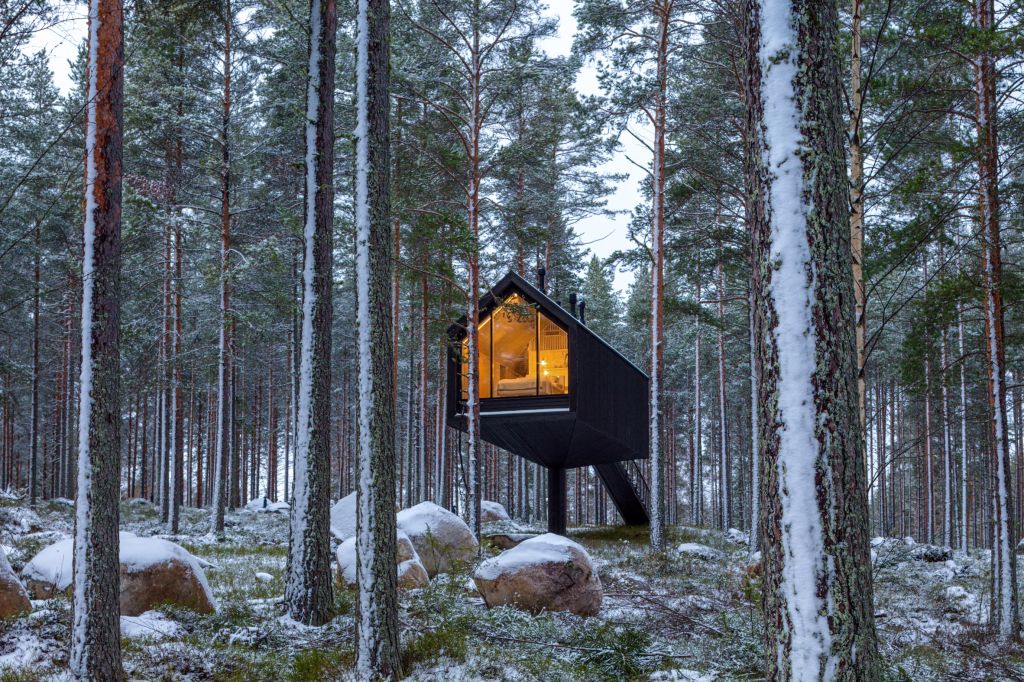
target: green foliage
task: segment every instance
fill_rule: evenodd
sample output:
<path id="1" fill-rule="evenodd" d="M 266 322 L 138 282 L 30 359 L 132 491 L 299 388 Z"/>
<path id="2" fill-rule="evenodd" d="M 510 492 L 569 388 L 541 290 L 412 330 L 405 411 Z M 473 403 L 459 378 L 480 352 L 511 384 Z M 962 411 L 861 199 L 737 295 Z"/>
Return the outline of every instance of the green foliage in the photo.
<path id="1" fill-rule="evenodd" d="M 628 680 L 638 679 L 651 671 L 653 659 L 649 652 L 651 641 L 650 634 L 632 626 L 622 626 L 611 623 L 603 623 L 594 627 L 584 628 L 570 643 L 579 650 L 574 656 L 582 677 L 589 679 Z"/>

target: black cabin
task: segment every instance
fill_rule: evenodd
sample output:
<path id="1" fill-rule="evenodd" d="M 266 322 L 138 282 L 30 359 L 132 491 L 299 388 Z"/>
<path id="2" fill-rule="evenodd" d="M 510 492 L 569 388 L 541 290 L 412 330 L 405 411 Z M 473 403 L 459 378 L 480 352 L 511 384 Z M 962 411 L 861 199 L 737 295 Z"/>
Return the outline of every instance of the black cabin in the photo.
<path id="1" fill-rule="evenodd" d="M 648 524 L 646 483 L 635 460 L 648 458 L 648 377 L 577 318 L 519 275 L 509 272 L 480 299 L 479 346 L 481 437 L 486 441 L 549 469 L 549 529 L 565 533 L 565 469 L 594 466 L 626 524 Z M 447 368 L 447 423 L 454 428 L 467 431 L 466 409 L 468 374 L 468 348 L 465 316 L 448 329 L 452 345 Z"/>

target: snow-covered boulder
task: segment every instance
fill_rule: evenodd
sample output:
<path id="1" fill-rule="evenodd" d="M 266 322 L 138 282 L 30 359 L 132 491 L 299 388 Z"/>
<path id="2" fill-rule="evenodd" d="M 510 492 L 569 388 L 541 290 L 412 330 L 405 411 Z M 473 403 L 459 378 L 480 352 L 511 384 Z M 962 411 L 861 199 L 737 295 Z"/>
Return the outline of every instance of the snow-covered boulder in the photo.
<path id="1" fill-rule="evenodd" d="M 27 613 L 31 611 L 31 604 L 26 590 L 11 567 L 2 548 L 0 548 L 0 621 Z"/>
<path id="2" fill-rule="evenodd" d="M 396 559 L 398 566 L 398 587 L 405 589 L 412 589 L 426 586 L 429 582 L 428 573 L 407 534 L 400 530 L 397 534 Z M 338 546 L 336 553 L 338 579 L 348 587 L 356 584 L 356 536 L 347 539 Z"/>
<path id="3" fill-rule="evenodd" d="M 473 580 L 488 607 L 514 605 L 532 612 L 546 611 L 567 611 L 583 616 L 596 615 L 600 610 L 603 592 L 598 574 L 588 554 L 581 545 L 562 536 L 549 533 L 526 540 L 517 546 L 483 562 L 474 573 Z"/>
<path id="4" fill-rule="evenodd" d="M 482 537 L 496 547 L 503 550 L 510 549 L 518 545 L 524 541 L 532 537 L 536 537 L 536 533 L 488 533 Z"/>
<path id="5" fill-rule="evenodd" d="M 932 545 L 922 544 L 911 547 L 911 557 L 919 561 L 932 562 L 944 562 L 953 558 L 953 552 L 951 548 Z"/>
<path id="6" fill-rule="evenodd" d="M 330 526 L 332 534 L 340 540 L 345 540 L 356 535 L 356 493 L 354 492 L 337 501 L 330 509 Z"/>
<path id="7" fill-rule="evenodd" d="M 512 521 L 504 506 L 498 502 L 486 500 L 481 500 L 481 523 L 490 523 L 506 521 Z"/>
<path id="8" fill-rule="evenodd" d="M 164 539 L 138 537 L 129 532 L 121 532 L 119 541 L 120 585 L 120 610 L 122 615 L 135 616 L 162 604 L 170 603 L 204 613 L 212 613 L 216 608 L 216 602 L 203 570 L 203 563 L 179 545 Z M 69 538 L 53 544 L 39 552 L 21 571 L 30 593 L 36 599 L 48 599 L 59 593 L 70 592 L 73 575 L 73 539 Z"/>
<path id="9" fill-rule="evenodd" d="M 290 511 L 290 506 L 287 502 L 279 501 L 272 501 L 266 497 L 263 497 L 251 500 L 245 505 L 245 510 L 255 512 L 288 514 Z"/>
<path id="10" fill-rule="evenodd" d="M 729 528 L 725 535 L 727 540 L 732 543 L 746 545 L 749 541 L 749 535 L 745 532 L 735 528 Z"/>
<path id="11" fill-rule="evenodd" d="M 456 562 L 470 562 L 478 551 L 478 543 L 473 533 L 461 518 L 432 502 L 426 501 L 397 513 L 397 526 L 408 535 L 430 577 L 449 572 Z"/>
<path id="12" fill-rule="evenodd" d="M 966 616 L 977 615 L 979 612 L 979 600 L 977 595 L 958 585 L 951 585 L 945 588 L 944 594 L 947 606 L 946 607 L 947 612 Z"/>
<path id="13" fill-rule="evenodd" d="M 679 545 L 676 550 L 679 555 L 711 561 L 723 559 L 723 555 L 720 551 L 703 544 L 686 542 Z"/>

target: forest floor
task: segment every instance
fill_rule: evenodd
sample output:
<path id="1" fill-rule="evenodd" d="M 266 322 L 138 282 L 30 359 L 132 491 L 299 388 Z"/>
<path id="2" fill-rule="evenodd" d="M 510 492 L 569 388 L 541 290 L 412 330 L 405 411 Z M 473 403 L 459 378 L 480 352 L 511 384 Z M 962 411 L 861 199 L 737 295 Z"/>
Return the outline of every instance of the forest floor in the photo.
<path id="1" fill-rule="evenodd" d="M 646 529 L 605 527 L 573 529 L 568 534 L 587 548 L 595 561 L 605 593 L 601 615 L 587 619 L 561 613 L 533 615 L 508 607 L 488 610 L 470 585 L 469 570 L 435 579 L 428 588 L 402 593 L 401 616 L 404 666 L 410 680 L 755 680 L 763 677 L 758 577 L 745 570 L 750 560 L 740 534 L 689 528 L 671 529 L 672 551 L 657 556 L 646 551 Z M 338 589 L 335 620 L 323 628 L 307 628 L 282 616 L 283 575 L 287 550 L 287 516 L 242 511 L 228 514 L 226 542 L 213 542 L 207 535 L 207 513 L 185 509 L 180 536 L 165 536 L 154 507 L 135 500 L 122 506 L 122 530 L 173 539 L 213 565 L 206 574 L 220 604 L 216 614 L 204 615 L 167 607 L 122 622 L 125 667 L 131 680 L 212 680 L 265 681 L 351 679 L 354 594 Z M 901 540 L 874 541 L 876 611 L 882 655 L 891 680 L 1024 680 L 1024 647 L 998 647 L 985 628 L 988 606 L 988 556 L 981 551 L 931 563 L 914 557 L 915 547 Z M 71 605 L 67 597 L 34 602 L 32 616 L 0 623 L 0 682 L 62 679 L 67 663 Z M 15 570 L 19 570 L 38 550 L 72 532 L 72 509 L 67 501 L 44 502 L 34 512 L 16 500 L 0 499 L 0 539 Z"/>

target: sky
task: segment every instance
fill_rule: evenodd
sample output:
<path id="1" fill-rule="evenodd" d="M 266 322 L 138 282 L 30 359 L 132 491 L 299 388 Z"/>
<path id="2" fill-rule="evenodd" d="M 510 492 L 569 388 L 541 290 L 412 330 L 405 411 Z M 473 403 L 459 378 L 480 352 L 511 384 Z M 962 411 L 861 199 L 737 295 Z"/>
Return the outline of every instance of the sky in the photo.
<path id="1" fill-rule="evenodd" d="M 642 162 L 648 153 L 642 144 L 625 135 L 621 140 L 622 148 L 599 169 L 611 173 L 625 173 L 628 177 L 617 185 L 614 192 L 608 197 L 608 208 L 621 212 L 613 217 L 597 216 L 583 220 L 575 226 L 581 241 L 590 251 L 601 258 L 605 258 L 615 251 L 632 247 L 627 235 L 629 212 L 643 200 L 641 188 L 644 172 L 629 161 L 628 157 Z M 32 52 L 46 50 L 56 85 L 64 94 L 71 90 L 70 64 L 75 58 L 79 45 L 84 41 L 86 30 L 86 5 L 74 1 L 62 0 L 61 20 L 51 27 L 36 34 L 28 47 Z M 558 18 L 558 34 L 542 42 L 542 48 L 552 56 L 566 55 L 570 50 L 577 23 L 572 15 L 574 4 L 571 0 L 548 0 L 548 13 Z M 586 65 L 577 78 L 576 87 L 581 94 L 598 94 L 600 90 L 593 65 Z M 615 287 L 622 291 L 633 281 L 632 273 L 618 272 L 615 277 Z"/>

